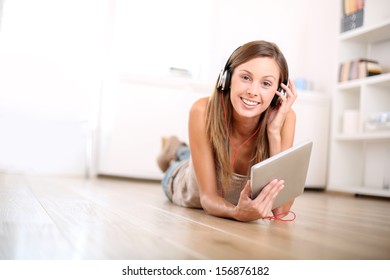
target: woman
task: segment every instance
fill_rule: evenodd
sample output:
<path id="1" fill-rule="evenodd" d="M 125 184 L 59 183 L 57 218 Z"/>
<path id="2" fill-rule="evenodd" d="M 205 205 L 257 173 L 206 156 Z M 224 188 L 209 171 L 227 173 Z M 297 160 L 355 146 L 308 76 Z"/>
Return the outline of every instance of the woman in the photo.
<path id="1" fill-rule="evenodd" d="M 159 167 L 166 173 L 162 182 L 165 193 L 172 202 L 181 206 L 202 208 L 211 215 L 243 221 L 251 221 L 267 217 L 272 210 L 274 215 L 282 216 L 290 210 L 293 200 L 273 210 L 272 205 L 277 195 L 284 186 L 284 182 L 276 178 L 267 185 L 255 199 L 250 199 L 250 187 L 249 172 L 252 165 L 291 147 L 293 143 L 296 117 L 294 112 L 291 108 L 297 96 L 296 88 L 290 79 L 288 85 L 281 83 L 288 80 L 288 65 L 282 53 L 275 44 L 264 41 L 254 41 L 239 47 L 228 60 L 218 79 L 213 95 L 209 98 L 202 98 L 194 103 L 190 111 L 189 120 L 189 147 L 174 137 L 170 138 L 158 160 Z"/>

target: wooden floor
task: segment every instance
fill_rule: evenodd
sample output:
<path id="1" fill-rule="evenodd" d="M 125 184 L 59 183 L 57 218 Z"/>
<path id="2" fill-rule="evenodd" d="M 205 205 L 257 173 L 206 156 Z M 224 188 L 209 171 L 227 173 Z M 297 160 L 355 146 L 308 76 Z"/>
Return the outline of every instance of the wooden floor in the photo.
<path id="1" fill-rule="evenodd" d="M 201 210 L 187 209 L 173 205 L 167 201 L 158 183 L 107 178 L 99 178 L 91 180 L 0 174 L 0 259 L 94 259 L 280 259 L 390 259 L 390 200 L 315 191 L 307 191 L 297 199 L 293 209 L 298 216 L 294 222 L 264 221 L 245 223 L 210 216 Z"/>

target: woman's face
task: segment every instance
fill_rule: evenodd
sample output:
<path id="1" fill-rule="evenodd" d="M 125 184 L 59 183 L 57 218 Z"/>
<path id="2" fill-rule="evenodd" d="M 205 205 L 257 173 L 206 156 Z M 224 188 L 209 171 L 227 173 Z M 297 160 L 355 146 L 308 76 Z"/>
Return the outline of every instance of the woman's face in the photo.
<path id="1" fill-rule="evenodd" d="M 280 71 L 278 66 L 274 59 L 266 57 L 259 57 L 250 60 L 236 67 L 233 72 L 231 81 L 230 92 L 230 97 L 235 113 L 242 117 L 249 118 L 257 117 L 268 108 L 277 90 Z"/>

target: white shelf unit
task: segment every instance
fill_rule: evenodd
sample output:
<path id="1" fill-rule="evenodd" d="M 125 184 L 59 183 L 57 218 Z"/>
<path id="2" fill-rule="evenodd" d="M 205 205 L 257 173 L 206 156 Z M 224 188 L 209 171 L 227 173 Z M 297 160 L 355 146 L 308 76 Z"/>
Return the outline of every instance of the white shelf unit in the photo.
<path id="1" fill-rule="evenodd" d="M 373 113 L 384 112 L 390 112 L 390 1 L 380 0 L 365 0 L 364 22 L 362 27 L 339 34 L 339 59 L 338 64 L 358 58 L 368 58 L 378 60 L 385 72 L 379 75 L 356 80 L 352 80 L 338 84 L 332 98 L 332 122 L 329 173 L 327 189 L 365 195 L 390 197 L 390 129 L 374 130 L 365 129 L 365 123 Z M 347 130 L 343 126 L 344 113 L 351 110 L 356 112 L 357 125 L 355 131 Z"/>

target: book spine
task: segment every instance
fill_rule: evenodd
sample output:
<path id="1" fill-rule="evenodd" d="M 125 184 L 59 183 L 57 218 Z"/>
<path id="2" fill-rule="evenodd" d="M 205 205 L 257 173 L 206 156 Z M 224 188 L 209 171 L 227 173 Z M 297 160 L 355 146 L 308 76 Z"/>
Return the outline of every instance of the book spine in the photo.
<path id="1" fill-rule="evenodd" d="M 343 3 L 343 16 L 341 22 L 341 32 L 345 32 L 363 26 L 364 20 L 364 0 L 344 0 Z"/>
<path id="2" fill-rule="evenodd" d="M 375 60 L 363 58 L 357 58 L 357 59 L 341 63 L 339 67 L 339 74 L 338 78 L 339 82 L 344 82 L 349 80 L 360 79 L 370 76 L 377 75 L 382 73 L 382 68 L 379 63 Z"/>

